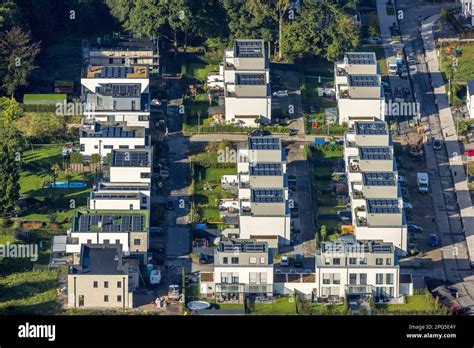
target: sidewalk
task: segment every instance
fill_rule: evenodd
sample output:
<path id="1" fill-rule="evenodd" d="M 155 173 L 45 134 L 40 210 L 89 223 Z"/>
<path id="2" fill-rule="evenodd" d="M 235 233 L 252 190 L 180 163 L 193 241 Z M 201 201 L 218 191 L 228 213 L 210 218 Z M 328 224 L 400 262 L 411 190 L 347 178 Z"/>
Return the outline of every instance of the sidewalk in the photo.
<path id="1" fill-rule="evenodd" d="M 434 15 L 424 20 L 421 28 L 421 32 L 425 51 L 426 62 L 428 66 L 439 112 L 439 117 L 449 159 L 449 164 L 454 184 L 457 200 L 459 206 L 461 218 L 464 228 L 464 232 L 468 250 L 469 257 L 472 263 L 474 260 L 474 212 L 468 186 L 462 158 L 462 154 L 455 129 L 455 125 L 446 93 L 446 88 L 440 71 L 433 31 L 433 24 L 439 19 L 440 15 Z M 453 247 L 453 258 L 455 252 Z"/>

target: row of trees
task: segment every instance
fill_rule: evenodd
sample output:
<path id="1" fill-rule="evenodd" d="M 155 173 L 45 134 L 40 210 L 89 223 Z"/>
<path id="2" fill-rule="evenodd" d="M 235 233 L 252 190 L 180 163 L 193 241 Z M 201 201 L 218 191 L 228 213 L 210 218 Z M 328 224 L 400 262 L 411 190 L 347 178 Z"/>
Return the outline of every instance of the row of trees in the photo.
<path id="1" fill-rule="evenodd" d="M 285 58 L 292 59 L 307 55 L 322 55 L 329 60 L 337 59 L 347 50 L 356 47 L 359 42 L 359 32 L 351 17 L 355 9 L 354 1 L 347 0 L 333 0 L 305 1 L 299 14 L 290 7 L 290 0 L 205 0 L 197 2 L 192 0 L 106 0 L 112 15 L 122 23 L 123 27 L 136 35 L 165 37 L 174 43 L 176 49 L 179 45 L 178 39 L 182 37 L 182 45 L 186 48 L 190 36 L 193 40 L 202 42 L 208 38 L 218 38 L 225 44 L 234 38 L 261 38 L 269 42 L 274 53 L 281 60 Z"/>

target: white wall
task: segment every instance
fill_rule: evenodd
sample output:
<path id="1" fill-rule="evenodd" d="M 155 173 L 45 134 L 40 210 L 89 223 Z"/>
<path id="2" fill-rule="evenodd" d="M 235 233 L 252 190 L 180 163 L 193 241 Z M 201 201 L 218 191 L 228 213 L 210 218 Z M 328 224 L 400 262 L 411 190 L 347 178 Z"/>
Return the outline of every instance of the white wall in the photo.
<path id="1" fill-rule="evenodd" d="M 247 98 L 225 97 L 225 120 L 230 121 L 233 119 L 237 119 L 235 115 L 244 115 L 259 116 L 264 119 L 271 120 L 271 97 L 261 98 Z M 244 121 L 246 125 L 255 127 L 256 124 L 253 118 L 240 118 L 238 119 Z"/>
<path id="2" fill-rule="evenodd" d="M 131 84 L 141 84 L 141 93 L 145 93 L 148 89 L 149 83 L 149 78 L 122 78 L 124 79 L 116 78 L 81 78 L 81 84 L 92 92 L 95 92 L 96 88 L 103 84 L 118 84 L 122 83 Z"/>
<path id="3" fill-rule="evenodd" d="M 89 209 L 94 210 L 130 210 L 130 205 L 134 205 L 132 210 L 140 210 L 142 205 L 140 199 L 89 199 Z"/>
<path id="4" fill-rule="evenodd" d="M 349 117 L 374 117 L 381 120 L 385 120 L 385 106 L 384 99 L 355 99 L 343 98 L 338 100 L 339 124 L 341 124 L 344 122 L 348 122 L 350 127 L 351 125 L 352 127 L 353 121 L 349 121 Z"/>
<path id="5" fill-rule="evenodd" d="M 112 149 L 107 149 L 103 147 L 107 145 L 112 145 L 114 149 L 119 149 L 119 145 L 128 145 L 129 149 L 133 149 L 137 146 L 144 146 L 146 137 L 140 138 L 90 138 L 80 137 L 80 145 L 84 144 L 85 148 L 84 151 L 81 151 L 81 155 L 90 156 L 93 154 L 97 154 L 100 152 L 103 157 L 112 152 Z M 99 152 L 99 144 L 101 148 Z M 100 145 L 99 141 L 102 141 Z M 97 148 L 94 147 L 97 146 Z"/>
<path id="6" fill-rule="evenodd" d="M 221 283 L 221 273 L 239 273 L 239 283 L 245 284 L 249 284 L 249 274 L 254 272 L 261 273 L 267 273 L 267 279 L 266 284 L 273 284 L 273 266 L 261 267 L 255 266 L 243 267 L 245 266 L 239 267 L 230 267 L 214 266 L 214 283 Z"/>
<path id="7" fill-rule="evenodd" d="M 115 244 L 115 240 L 119 239 L 122 246 L 124 252 L 129 252 L 129 233 L 123 232 L 117 233 L 113 233 L 105 232 L 107 233 L 77 232 L 72 232 L 70 236 L 72 238 L 79 238 L 79 244 L 66 244 L 66 253 L 81 253 L 81 244 L 87 244 L 87 241 L 90 239 L 92 244 L 99 244 L 103 243 L 104 239 L 108 239 L 111 244 Z"/>
<path id="8" fill-rule="evenodd" d="M 139 120 L 139 116 L 150 116 L 150 112 L 129 112 L 125 113 L 121 112 L 94 112 L 84 112 L 84 115 L 91 119 L 95 119 L 96 121 L 103 122 L 108 122 L 108 116 L 115 115 L 115 122 L 125 122 L 128 127 L 140 127 L 149 128 L 150 121 L 143 121 Z"/>
<path id="9" fill-rule="evenodd" d="M 357 226 L 356 224 L 354 233 L 357 240 L 382 240 L 385 242 L 389 242 L 393 243 L 395 247 L 406 253 L 407 251 L 407 226 L 393 227 L 377 227 Z"/>
<path id="10" fill-rule="evenodd" d="M 279 244 L 284 245 L 290 245 L 290 217 L 282 216 L 273 217 L 261 216 L 248 216 L 242 215 L 240 218 L 240 238 L 245 239 L 249 239 L 251 235 L 256 236 L 262 236 L 279 235 Z"/>
<path id="11" fill-rule="evenodd" d="M 141 178 L 141 173 L 151 173 L 151 167 L 116 167 L 110 166 L 110 182 L 132 182 L 151 183 L 151 178 Z"/>

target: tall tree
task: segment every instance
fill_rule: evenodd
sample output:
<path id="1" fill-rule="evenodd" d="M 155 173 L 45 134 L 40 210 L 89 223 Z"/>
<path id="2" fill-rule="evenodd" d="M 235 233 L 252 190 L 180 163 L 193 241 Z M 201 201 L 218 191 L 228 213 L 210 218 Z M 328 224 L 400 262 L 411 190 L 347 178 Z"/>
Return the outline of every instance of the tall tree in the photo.
<path id="1" fill-rule="evenodd" d="M 0 29 L 5 30 L 9 29 L 15 25 L 21 24 L 22 19 L 20 13 L 16 4 L 12 1 L 4 1 L 2 0 L 0 4 Z"/>
<path id="2" fill-rule="evenodd" d="M 34 68 L 34 62 L 36 57 L 40 50 L 40 42 L 31 42 L 31 36 L 30 32 L 24 32 L 20 27 L 16 26 L 0 34 L 0 76 L 3 76 L 0 82 L 7 94 L 13 96 L 18 86 L 27 85 L 27 79 L 29 75 Z"/>

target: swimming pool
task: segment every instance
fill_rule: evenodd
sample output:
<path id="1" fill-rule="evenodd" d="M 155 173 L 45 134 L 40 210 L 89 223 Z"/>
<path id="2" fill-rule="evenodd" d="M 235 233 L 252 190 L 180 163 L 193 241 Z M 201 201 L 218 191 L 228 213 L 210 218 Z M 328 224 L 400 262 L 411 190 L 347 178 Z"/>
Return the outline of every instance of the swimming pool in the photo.
<path id="1" fill-rule="evenodd" d="M 85 183 L 81 182 L 58 182 L 54 183 L 51 183 L 51 187 L 54 188 L 83 188 L 87 186 Z"/>

